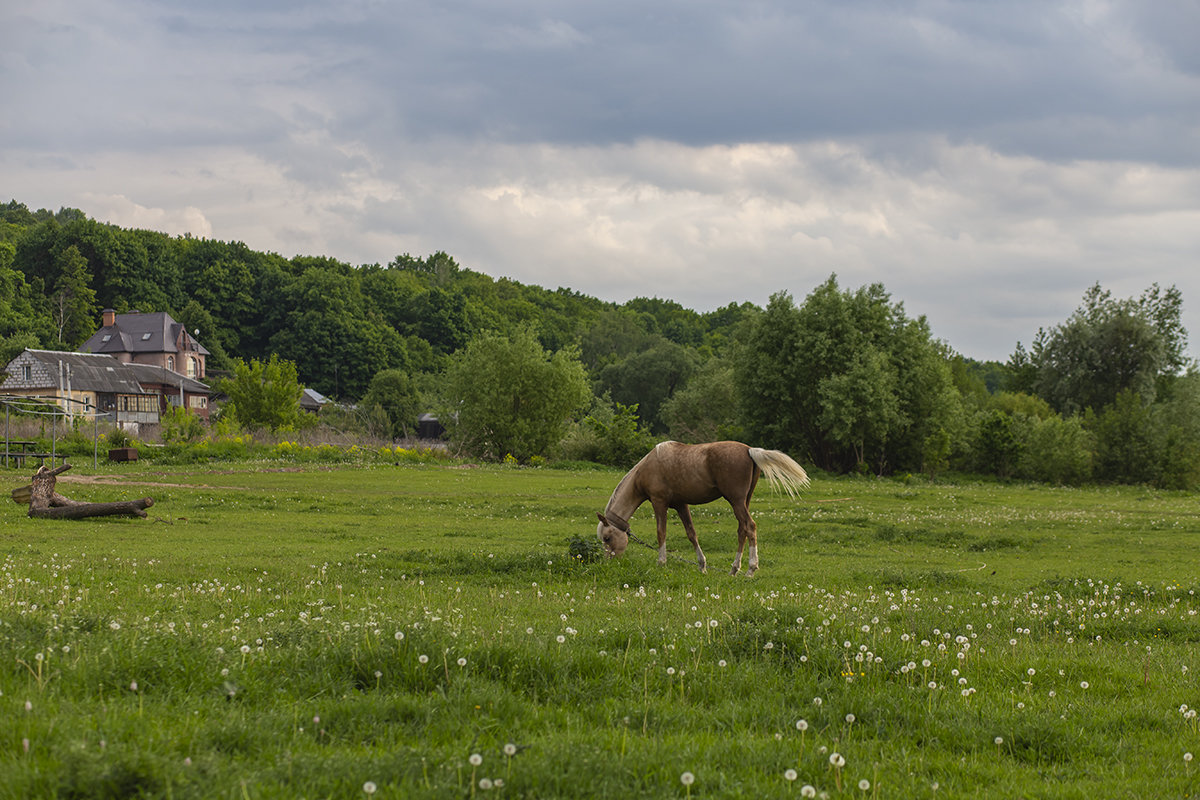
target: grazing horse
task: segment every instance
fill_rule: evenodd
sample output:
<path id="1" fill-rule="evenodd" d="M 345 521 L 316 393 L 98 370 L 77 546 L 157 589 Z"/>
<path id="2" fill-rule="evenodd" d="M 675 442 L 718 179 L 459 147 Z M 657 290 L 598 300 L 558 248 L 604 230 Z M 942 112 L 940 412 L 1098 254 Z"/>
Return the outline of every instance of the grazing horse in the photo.
<path id="1" fill-rule="evenodd" d="M 736 575 L 741 568 L 743 549 L 749 542 L 749 576 L 758 569 L 756 525 L 747 509 L 760 475 L 765 475 L 773 487 L 781 487 L 791 496 L 810 481 L 800 465 L 780 451 L 757 448 L 730 441 L 693 445 L 668 441 L 659 444 L 625 475 L 614 491 L 603 513 L 598 513 L 599 523 L 596 533 L 612 557 L 621 555 L 627 547 L 629 536 L 629 518 L 647 499 L 651 502 L 656 519 L 659 565 L 667 560 L 665 541 L 668 508 L 676 511 L 693 546 L 700 570 L 706 573 L 706 560 L 699 544 L 689 508 L 689 504 L 706 504 L 722 496 L 730 503 L 738 523 L 738 547 L 731 574 Z"/>

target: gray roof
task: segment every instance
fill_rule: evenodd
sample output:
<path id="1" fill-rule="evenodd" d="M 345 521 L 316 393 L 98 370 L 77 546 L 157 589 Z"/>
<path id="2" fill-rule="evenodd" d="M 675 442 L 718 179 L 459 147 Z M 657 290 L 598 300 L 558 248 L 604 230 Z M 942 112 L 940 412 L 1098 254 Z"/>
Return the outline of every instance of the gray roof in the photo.
<path id="1" fill-rule="evenodd" d="M 81 345 L 79 349 L 86 352 L 99 353 L 178 352 L 175 342 L 181 332 L 186 334 L 181 323 L 176 322 L 167 312 L 154 312 L 144 313 L 115 314 L 115 325 L 102 327 Z M 189 337 L 200 354 L 208 355 L 209 351 L 193 338 Z"/>
<path id="2" fill-rule="evenodd" d="M 133 363 L 127 363 L 122 366 L 130 369 L 141 384 L 156 384 L 168 386 L 179 389 L 181 385 L 185 393 L 199 394 L 208 394 L 211 390 L 206 384 L 177 372 L 156 365 Z"/>
<path id="3" fill-rule="evenodd" d="M 118 394 L 145 394 L 133 371 L 129 370 L 127 365 L 108 355 L 85 353 L 27 349 L 30 356 L 49 365 L 57 371 L 59 362 L 69 367 L 71 387 L 81 390 Z"/>
<path id="4" fill-rule="evenodd" d="M 303 408 L 320 408 L 321 406 L 330 402 L 329 398 L 311 388 L 305 387 L 302 393 L 300 404 Z"/>

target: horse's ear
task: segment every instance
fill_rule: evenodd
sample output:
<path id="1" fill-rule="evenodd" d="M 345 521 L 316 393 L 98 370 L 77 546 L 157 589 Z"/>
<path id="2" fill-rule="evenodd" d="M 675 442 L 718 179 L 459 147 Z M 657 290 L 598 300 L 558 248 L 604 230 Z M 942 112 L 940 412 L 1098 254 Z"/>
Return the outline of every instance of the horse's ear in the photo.
<path id="1" fill-rule="evenodd" d="M 597 516 L 600 522 L 608 526 L 608 521 L 605 516 L 601 512 L 597 512 Z"/>

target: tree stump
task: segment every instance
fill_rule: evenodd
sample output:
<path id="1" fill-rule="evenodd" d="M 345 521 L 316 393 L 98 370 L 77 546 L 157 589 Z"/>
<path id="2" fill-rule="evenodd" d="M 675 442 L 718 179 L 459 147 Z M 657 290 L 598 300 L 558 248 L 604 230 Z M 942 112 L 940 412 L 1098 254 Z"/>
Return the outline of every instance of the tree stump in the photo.
<path id="1" fill-rule="evenodd" d="M 154 505 L 153 499 L 148 497 L 132 501 L 122 501 L 103 503 L 91 503 L 72 500 L 55 492 L 57 475 L 71 468 L 71 464 L 64 464 L 52 470 L 43 466 L 33 475 L 30 494 L 30 505 L 28 516 L 36 518 L 61 519 L 75 519 L 102 516 L 128 516 L 147 517 L 144 509 Z"/>

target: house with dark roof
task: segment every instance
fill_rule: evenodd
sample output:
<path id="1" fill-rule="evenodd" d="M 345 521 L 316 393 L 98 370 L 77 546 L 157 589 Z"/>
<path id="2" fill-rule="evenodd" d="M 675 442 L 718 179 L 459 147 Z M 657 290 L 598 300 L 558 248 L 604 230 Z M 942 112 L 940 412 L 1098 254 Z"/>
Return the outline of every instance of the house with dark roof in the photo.
<path id="1" fill-rule="evenodd" d="M 134 427 L 147 423 L 158 423 L 163 412 L 172 405 L 183 407 L 206 419 L 209 415 L 208 400 L 211 391 L 204 383 L 160 366 L 121 361 L 109 354 L 53 351 L 26 349 L 5 367 L 6 374 L 0 389 L 5 394 L 38 399 L 60 405 L 69 416 L 110 415 L 121 427 Z"/>
<path id="2" fill-rule="evenodd" d="M 164 368 L 195 380 L 203 380 L 206 374 L 206 358 L 210 353 L 184 327 L 165 312 L 133 312 L 119 315 L 110 307 L 102 312 L 102 327 L 79 347 L 80 352 L 108 354 L 124 363 L 147 364 Z"/>

